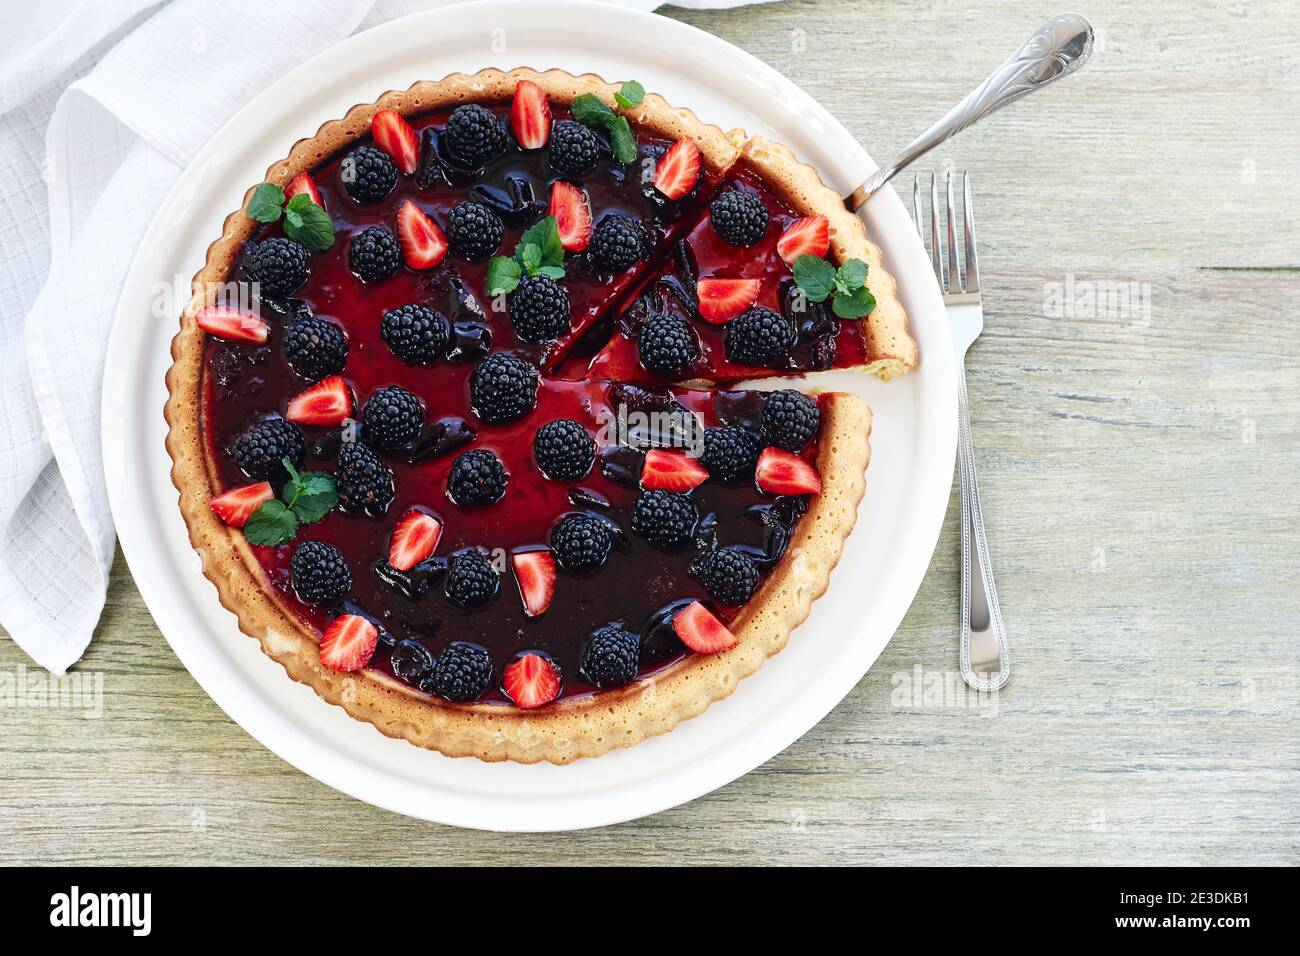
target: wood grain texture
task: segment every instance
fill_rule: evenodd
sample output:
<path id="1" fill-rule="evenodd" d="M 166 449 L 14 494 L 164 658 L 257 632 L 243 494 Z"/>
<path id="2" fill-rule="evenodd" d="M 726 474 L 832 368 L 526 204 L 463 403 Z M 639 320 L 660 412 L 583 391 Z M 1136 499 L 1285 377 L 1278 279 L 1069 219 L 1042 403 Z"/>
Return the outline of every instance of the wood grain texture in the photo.
<path id="1" fill-rule="evenodd" d="M 994 705 L 974 706 L 956 676 L 957 523 L 952 508 L 927 579 L 896 637 L 856 690 L 803 740 L 748 776 L 692 804 L 627 825 L 573 834 L 510 837 L 422 824 L 358 803 L 297 772 L 249 738 L 204 695 L 159 635 L 119 559 L 100 632 L 79 671 L 103 676 L 104 713 L 92 720 L 69 708 L 0 707 L 0 862 L 753 863 L 1296 863 L 1300 849 L 1300 423 L 1300 202 L 1300 127 L 1294 122 L 1300 79 L 1287 4 L 1099 3 L 1085 5 L 1103 38 L 1093 62 L 1079 76 L 945 145 L 934 159 L 974 173 L 988 329 L 969 357 L 969 380 L 984 504 L 1016 670 Z M 724 11 L 667 11 L 751 51 L 804 86 L 883 159 L 976 83 L 1057 5 L 1020 2 L 979 4 L 828 0 Z M 1075 280 L 1148 284 L 1150 314 L 1044 315 L 1050 288 Z M 917 670 L 951 686 L 952 693 L 907 694 Z M 0 640 L 0 673 L 15 675 L 26 659 L 13 643 Z"/>

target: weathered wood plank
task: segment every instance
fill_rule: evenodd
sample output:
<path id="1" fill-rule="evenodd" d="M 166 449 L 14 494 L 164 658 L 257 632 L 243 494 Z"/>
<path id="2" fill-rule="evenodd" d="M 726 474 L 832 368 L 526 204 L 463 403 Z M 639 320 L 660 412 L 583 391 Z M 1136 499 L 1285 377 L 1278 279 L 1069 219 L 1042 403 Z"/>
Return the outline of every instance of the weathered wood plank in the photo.
<path id="1" fill-rule="evenodd" d="M 957 524 L 951 512 L 932 567 L 899 633 L 855 691 L 804 739 L 751 775 L 693 804 L 624 826 L 570 835 L 522 837 L 457 832 L 374 810 L 302 776 L 245 735 L 200 690 L 162 641 L 119 559 L 99 635 L 81 669 L 104 678 L 104 714 L 91 720 L 69 709 L 0 708 L 0 862 L 498 862 L 950 862 L 1235 863 L 1295 862 L 1300 845 L 1300 571 L 1300 509 L 1294 487 L 1300 456 L 1300 357 L 1295 318 L 1300 282 L 1296 101 L 1300 78 L 1288 38 L 1273 32 L 1290 10 L 1277 2 L 1248 6 L 1104 3 L 1089 5 L 1106 45 L 1081 76 L 945 146 L 937 158 L 975 172 L 989 328 L 971 355 L 970 383 L 985 503 L 1017 673 L 992 710 L 956 695 L 910 697 L 912 679 L 954 674 Z M 817 96 L 883 159 L 982 77 L 1045 13 L 1039 4 L 916 4 L 831 0 L 727 11 L 669 11 L 756 53 Z M 1150 312 L 1050 315 L 1053 289 L 1074 281 L 1138 282 Z M 26 660 L 12 643 L 0 640 L 0 671 L 14 673 Z"/>

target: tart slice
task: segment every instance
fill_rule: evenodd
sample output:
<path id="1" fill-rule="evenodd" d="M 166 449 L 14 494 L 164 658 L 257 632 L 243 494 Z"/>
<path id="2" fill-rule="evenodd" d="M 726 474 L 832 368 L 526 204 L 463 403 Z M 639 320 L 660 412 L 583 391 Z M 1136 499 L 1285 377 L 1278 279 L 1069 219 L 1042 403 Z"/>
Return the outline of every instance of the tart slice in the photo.
<path id="1" fill-rule="evenodd" d="M 884 269 L 880 250 L 867 240 L 861 220 L 846 210 L 838 194 L 824 185 L 811 167 L 798 163 L 788 149 L 757 137 L 747 140 L 739 158 L 690 227 L 682 231 L 671 252 L 637 289 L 631 306 L 590 329 L 581 347 L 574 349 L 560 374 L 573 378 L 591 377 L 650 382 L 689 379 L 723 382 L 834 369 L 861 369 L 887 380 L 916 366 L 917 352 L 891 277 Z"/>

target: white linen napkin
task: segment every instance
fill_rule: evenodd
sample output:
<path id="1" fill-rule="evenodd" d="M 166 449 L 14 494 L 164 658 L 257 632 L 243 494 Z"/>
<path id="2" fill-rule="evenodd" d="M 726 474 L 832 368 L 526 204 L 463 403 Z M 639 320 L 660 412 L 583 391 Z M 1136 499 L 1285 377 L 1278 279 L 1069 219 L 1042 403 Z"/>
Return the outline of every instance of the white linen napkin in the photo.
<path id="1" fill-rule="evenodd" d="M 7 11 L 5 35 L 0 38 L 0 624 L 37 663 L 60 675 L 83 655 L 103 609 L 115 538 L 103 476 L 99 434 L 104 351 L 119 292 L 139 241 L 169 188 L 201 146 L 249 98 L 296 64 L 354 32 L 410 13 L 448 4 L 453 0 L 312 0 L 289 4 L 252 0 L 44 0 Z M 735 7 L 756 0 L 675 0 L 683 7 Z M 660 6 L 659 0 L 608 0 L 647 10 Z"/>

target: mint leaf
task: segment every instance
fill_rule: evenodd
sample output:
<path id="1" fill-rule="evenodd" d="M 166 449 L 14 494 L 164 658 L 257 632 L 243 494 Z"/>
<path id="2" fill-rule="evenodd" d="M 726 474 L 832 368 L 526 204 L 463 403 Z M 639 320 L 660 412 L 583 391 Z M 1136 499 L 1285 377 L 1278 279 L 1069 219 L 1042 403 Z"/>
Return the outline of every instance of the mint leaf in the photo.
<path id="1" fill-rule="evenodd" d="M 858 319 L 864 317 L 872 311 L 877 303 L 873 295 L 866 287 L 860 286 L 848 294 L 840 293 L 836 294 L 832 302 L 832 310 L 836 316 L 846 319 Z"/>
<path id="2" fill-rule="evenodd" d="M 259 222 L 275 222 L 280 218 L 285 198 L 283 190 L 280 186 L 272 183 L 261 183 L 254 191 L 247 208 L 247 214 L 253 219 Z"/>
<path id="3" fill-rule="evenodd" d="M 540 247 L 532 242 L 522 246 L 518 254 L 518 258 L 524 272 L 530 275 L 535 274 L 542 264 L 542 252 Z"/>
<path id="4" fill-rule="evenodd" d="M 847 261 L 838 269 L 838 279 L 843 283 L 846 291 L 851 292 L 862 287 L 865 283 L 868 272 L 868 267 L 862 260 L 854 258 Z"/>
<path id="5" fill-rule="evenodd" d="M 517 247 L 517 256 L 523 265 L 522 253 L 530 246 L 535 246 L 540 254 L 536 266 L 527 270 L 533 275 L 539 266 L 562 266 L 564 259 L 564 248 L 559 234 L 557 219 L 553 216 L 547 216 L 535 223 L 524 232 Z"/>
<path id="6" fill-rule="evenodd" d="M 796 284 L 812 302 L 822 302 L 835 291 L 837 272 L 832 263 L 811 254 L 803 254 L 796 259 L 793 270 Z"/>
<path id="7" fill-rule="evenodd" d="M 619 115 L 609 127 L 614 157 L 621 165 L 629 165 L 635 162 L 637 157 L 637 140 L 626 117 Z"/>
<path id="8" fill-rule="evenodd" d="M 554 266 L 549 266 L 543 265 L 538 268 L 535 274 L 540 275 L 544 275 L 552 279 L 557 280 L 564 278 L 566 273 L 564 267 Z"/>
<path id="9" fill-rule="evenodd" d="M 645 95 L 644 87 L 638 81 L 628 81 L 623 83 L 619 91 L 615 93 L 615 100 L 619 107 L 625 110 L 640 104 L 643 100 Z"/>
<path id="10" fill-rule="evenodd" d="M 606 128 L 615 118 L 615 114 L 596 94 L 589 92 L 580 95 L 574 99 L 570 107 L 570 112 L 574 120 L 584 125 L 600 128 Z"/>
<path id="11" fill-rule="evenodd" d="M 513 292 L 518 285 L 522 273 L 520 265 L 514 259 L 502 256 L 495 256 L 489 261 L 487 273 L 486 287 L 489 294 L 493 295 Z"/>
<path id="12" fill-rule="evenodd" d="M 320 252 L 328 249 L 333 245 L 335 237 L 332 221 L 324 209 L 311 200 L 310 196 L 305 193 L 300 193 L 291 198 L 286 208 L 285 219 L 285 232 L 290 238 L 300 242 L 310 250 Z"/>
<path id="13" fill-rule="evenodd" d="M 275 546 L 291 541 L 297 532 L 298 521 L 293 512 L 282 502 L 274 498 L 262 503 L 244 526 L 244 533 L 250 544 L 266 546 Z"/>
<path id="14" fill-rule="evenodd" d="M 291 508 L 300 523 L 310 524 L 320 520 L 338 503 L 338 496 L 334 480 L 331 476 L 319 473 L 304 473 L 301 477 L 297 496 Z"/>

